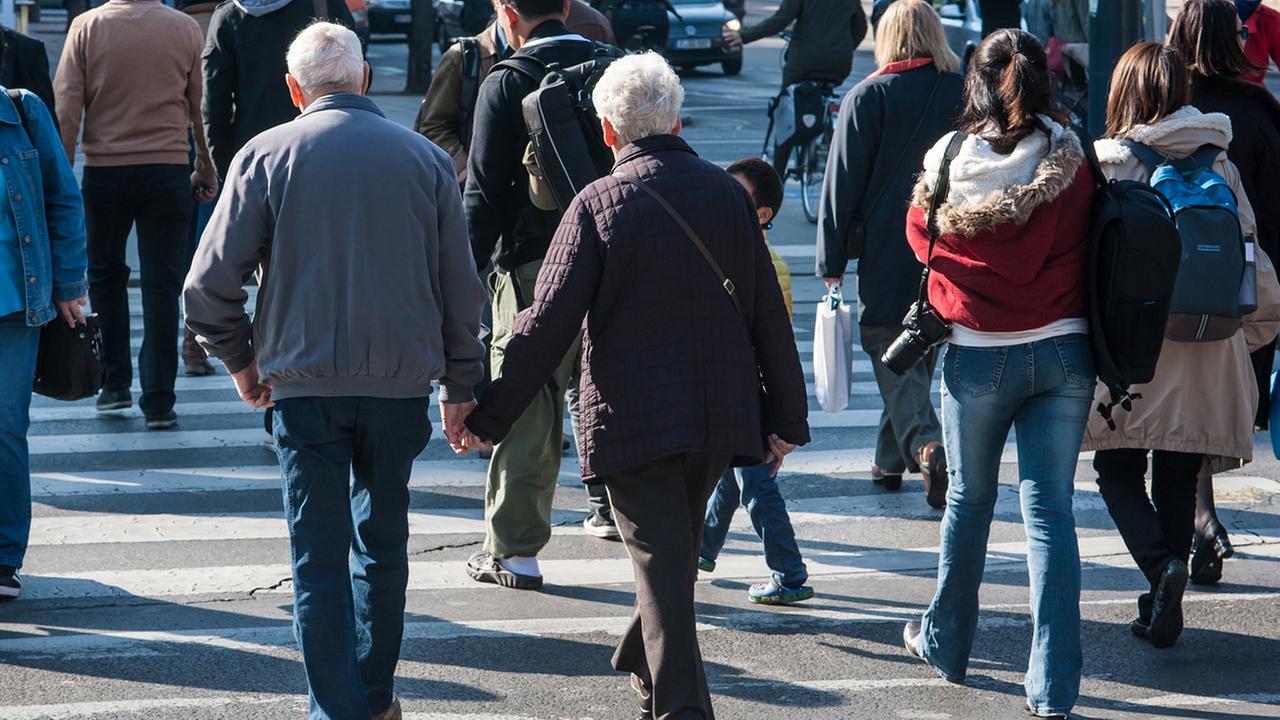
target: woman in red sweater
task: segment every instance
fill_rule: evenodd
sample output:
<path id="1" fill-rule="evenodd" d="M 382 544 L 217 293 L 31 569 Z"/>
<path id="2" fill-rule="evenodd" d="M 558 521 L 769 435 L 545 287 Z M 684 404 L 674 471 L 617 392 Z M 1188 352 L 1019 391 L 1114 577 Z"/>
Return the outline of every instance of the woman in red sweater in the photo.
<path id="1" fill-rule="evenodd" d="M 1072 507 L 1073 484 L 1081 439 L 1091 405 L 1095 380 L 1087 335 L 1085 280 L 1090 210 L 1094 185 L 1078 139 L 1053 101 L 1044 48 L 1031 34 L 1003 29 L 986 38 L 969 63 L 960 129 L 966 134 L 949 169 L 949 190 L 936 211 L 936 245 L 931 249 L 928 212 L 951 135 L 944 137 L 927 153 L 908 215 L 907 237 L 917 256 L 932 268 L 927 290 L 930 303 L 952 326 L 945 357 L 942 390 L 943 440 L 952 473 L 942 528 L 937 593 L 921 621 L 909 622 L 903 632 L 907 648 L 951 682 L 963 681 L 977 628 L 979 588 L 997 496 L 1001 461 L 1010 429 L 1016 427 L 1019 491 L 1028 546 L 1033 642 L 1026 680 L 1027 708 L 1038 717 L 1066 717 L 1077 699 L 1082 667 L 1079 606 L 1080 566 Z"/>

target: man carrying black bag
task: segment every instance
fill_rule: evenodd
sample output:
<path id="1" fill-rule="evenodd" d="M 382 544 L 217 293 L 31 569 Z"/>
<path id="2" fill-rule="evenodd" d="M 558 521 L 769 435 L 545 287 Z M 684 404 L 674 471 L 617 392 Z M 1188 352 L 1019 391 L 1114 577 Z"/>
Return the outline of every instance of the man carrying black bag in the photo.
<path id="1" fill-rule="evenodd" d="M 530 177 L 524 163 L 530 135 L 523 119 L 523 100 L 539 88 L 541 77 L 533 70 L 555 64 L 567 69 L 593 59 L 599 46 L 567 29 L 564 22 L 568 9 L 567 0 L 500 0 L 496 19 L 507 41 L 521 59 L 497 64 L 481 84 L 477 100 L 464 201 L 477 268 L 483 268 L 492 257 L 495 272 L 487 279 L 492 296 L 493 330 L 491 358 L 493 378 L 501 378 L 504 352 L 518 312 L 530 305 L 538 272 L 560 218 L 560 211 L 538 209 L 530 199 Z M 578 350 L 576 342 L 552 377 L 492 455 L 486 487 L 486 539 L 483 551 L 470 558 L 467 571 L 474 580 L 522 589 L 536 589 L 543 583 L 536 556 L 550 539 L 550 511 L 560 468 L 564 395 Z M 611 518 L 589 517 L 603 528 L 587 528 L 592 535 L 615 530 Z"/>
<path id="2" fill-rule="evenodd" d="M 83 321 L 81 310 L 87 296 L 85 230 L 81 200 L 74 174 L 61 145 L 52 116 L 41 100 L 29 91 L 0 91 L 0 174 L 5 184 L 11 210 L 0 223 L 0 600 L 13 600 L 22 592 L 17 570 L 22 566 L 29 538 L 31 517 L 29 457 L 26 436 L 30 421 L 29 412 L 42 327 L 53 321 L 73 326 Z"/>

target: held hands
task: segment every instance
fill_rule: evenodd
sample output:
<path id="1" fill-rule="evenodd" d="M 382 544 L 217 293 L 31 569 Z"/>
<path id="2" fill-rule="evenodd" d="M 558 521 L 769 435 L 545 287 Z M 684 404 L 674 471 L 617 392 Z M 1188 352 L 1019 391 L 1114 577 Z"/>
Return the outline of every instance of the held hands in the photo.
<path id="1" fill-rule="evenodd" d="M 769 447 L 769 451 L 765 458 L 765 463 L 771 465 L 770 473 L 770 477 L 775 477 L 782 466 L 784 457 L 792 452 L 796 449 L 796 445 L 783 440 L 776 434 L 771 434 L 768 439 Z"/>
<path id="2" fill-rule="evenodd" d="M 823 277 L 823 281 L 829 293 L 833 288 L 842 287 L 843 281 L 843 277 Z"/>
<path id="3" fill-rule="evenodd" d="M 256 360 L 242 370 L 231 375 L 240 396 L 252 409 L 263 409 L 275 406 L 271 398 L 272 387 L 260 382 Z"/>
<path id="4" fill-rule="evenodd" d="M 446 439 L 454 453 L 464 457 L 472 450 L 479 450 L 492 446 L 489 442 L 482 440 L 468 429 L 465 425 L 465 421 L 478 404 L 473 400 L 460 403 L 440 403 L 443 429 Z"/>
<path id="5" fill-rule="evenodd" d="M 85 322 L 81 308 L 87 304 L 87 298 L 82 296 L 80 298 L 68 301 L 57 301 L 55 304 L 58 310 L 59 314 L 69 326 L 73 328 L 78 324 L 82 324 Z"/>
<path id="6" fill-rule="evenodd" d="M 722 38 L 724 42 L 729 49 L 734 49 L 742 46 L 742 42 L 741 35 L 739 31 L 726 30 L 722 32 Z"/>

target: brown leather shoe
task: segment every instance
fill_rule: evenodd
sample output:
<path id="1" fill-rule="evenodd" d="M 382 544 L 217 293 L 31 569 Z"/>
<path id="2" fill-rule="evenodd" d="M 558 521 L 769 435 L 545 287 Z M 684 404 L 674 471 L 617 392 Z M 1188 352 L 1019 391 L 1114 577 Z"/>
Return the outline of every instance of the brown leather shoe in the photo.
<path id="1" fill-rule="evenodd" d="M 205 376 L 215 374 L 215 369 L 208 360 L 206 353 L 196 340 L 194 333 L 189 329 L 185 329 L 182 347 L 182 354 L 185 374 L 189 376 Z"/>
<path id="2" fill-rule="evenodd" d="M 373 720 L 402 720 L 401 702 L 399 698 L 394 696 L 391 705 L 383 712 L 373 717 Z"/>

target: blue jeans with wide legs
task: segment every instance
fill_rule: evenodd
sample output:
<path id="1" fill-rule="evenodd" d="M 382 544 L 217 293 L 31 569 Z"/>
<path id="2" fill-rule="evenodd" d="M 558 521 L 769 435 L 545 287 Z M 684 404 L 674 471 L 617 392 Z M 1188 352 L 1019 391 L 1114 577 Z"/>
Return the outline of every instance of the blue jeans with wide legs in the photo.
<path id="1" fill-rule="evenodd" d="M 0 565 L 21 567 L 28 545 L 31 521 L 31 497 L 27 435 L 40 328 L 27 327 L 24 312 L 0 317 Z"/>
<path id="2" fill-rule="evenodd" d="M 308 684 L 311 720 L 365 720 L 387 709 L 392 702 L 394 675 L 400 651 L 408 574 L 408 484 L 414 459 L 423 451 L 431 432 L 427 398 L 391 399 L 364 397 L 307 397 L 276 401 L 274 412 L 274 435 L 281 467 L 293 565 L 294 601 L 293 623 Z"/>
<path id="3" fill-rule="evenodd" d="M 1026 534 L 1033 634 L 1025 686 L 1029 707 L 1038 714 L 1068 714 L 1077 699 L 1082 669 L 1080 614 L 1080 563 L 1072 506 L 1073 484 L 1083 432 L 1092 403 L 1095 382 L 1088 337 L 1075 333 L 1022 345 L 986 348 L 950 346 L 945 354 L 942 392 L 943 436 L 950 469 L 950 483 L 942 526 L 937 593 L 924 616 L 920 651 L 946 679 L 959 682 L 965 675 L 978 624 L 979 595 L 991 522 L 997 497 L 1001 456 L 1011 427 L 1016 430 L 1019 493 Z"/>
<path id="4" fill-rule="evenodd" d="M 720 479 L 707 505 L 700 557 L 714 562 L 726 541 L 732 518 L 739 504 L 746 508 L 756 532 L 763 542 L 766 562 L 777 582 L 788 588 L 799 588 L 808 580 L 807 570 L 797 545 L 793 527 L 776 479 L 770 476 L 770 464 L 760 464 L 751 467 L 729 468 Z"/>

